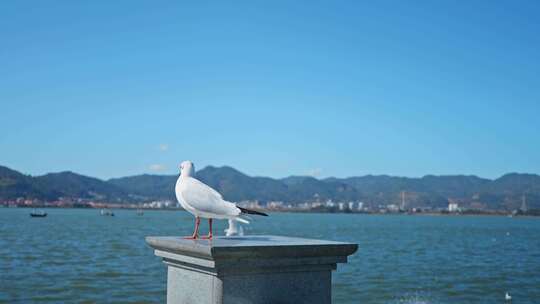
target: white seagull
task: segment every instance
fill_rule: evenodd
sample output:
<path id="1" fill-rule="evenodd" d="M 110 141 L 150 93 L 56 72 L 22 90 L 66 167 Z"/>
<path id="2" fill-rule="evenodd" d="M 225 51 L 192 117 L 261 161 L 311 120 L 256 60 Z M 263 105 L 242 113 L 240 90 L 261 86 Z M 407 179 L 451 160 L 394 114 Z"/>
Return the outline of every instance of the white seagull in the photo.
<path id="1" fill-rule="evenodd" d="M 200 221 L 200 218 L 207 218 L 209 222 L 209 234 L 202 239 L 212 239 L 212 219 L 227 219 L 242 222 L 246 224 L 250 222 L 240 217 L 246 214 L 253 214 L 267 216 L 267 214 L 260 212 L 239 207 L 232 203 L 224 200 L 220 194 L 209 186 L 194 178 L 195 169 L 192 161 L 183 161 L 180 166 L 181 173 L 176 183 L 175 192 L 177 199 L 183 208 L 195 216 L 195 226 L 193 235 L 185 238 L 192 239 L 197 239 Z"/>

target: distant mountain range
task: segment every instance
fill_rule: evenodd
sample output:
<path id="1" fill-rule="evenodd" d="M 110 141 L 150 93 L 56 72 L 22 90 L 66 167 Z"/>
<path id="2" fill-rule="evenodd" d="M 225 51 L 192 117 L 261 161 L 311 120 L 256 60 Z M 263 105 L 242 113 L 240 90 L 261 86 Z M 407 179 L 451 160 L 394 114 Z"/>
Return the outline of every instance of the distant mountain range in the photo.
<path id="1" fill-rule="evenodd" d="M 362 201 L 369 206 L 400 204 L 403 191 L 407 207 L 446 207 L 449 201 L 459 202 L 460 206 L 478 209 L 511 210 L 520 207 L 524 198 L 529 209 L 540 209 L 540 175 L 511 173 L 494 180 L 465 175 L 439 176 L 428 175 L 421 178 L 396 177 L 384 175 L 370 175 L 358 177 L 317 179 L 309 176 L 293 176 L 281 179 L 249 176 L 231 167 L 217 167 L 209 166 L 195 173 L 199 179 L 218 190 L 229 201 L 257 200 L 261 202 L 278 201 L 294 204 L 310 201 Z M 105 202 L 139 202 L 166 199 L 174 200 L 174 186 L 178 175 L 150 175 L 146 174 L 112 179 L 106 181 L 69 172 L 52 173 L 40 176 L 29 176 L 0 165 L 0 200 L 8 200 L 23 197 L 52 201 L 64 197 L 88 199 Z"/>

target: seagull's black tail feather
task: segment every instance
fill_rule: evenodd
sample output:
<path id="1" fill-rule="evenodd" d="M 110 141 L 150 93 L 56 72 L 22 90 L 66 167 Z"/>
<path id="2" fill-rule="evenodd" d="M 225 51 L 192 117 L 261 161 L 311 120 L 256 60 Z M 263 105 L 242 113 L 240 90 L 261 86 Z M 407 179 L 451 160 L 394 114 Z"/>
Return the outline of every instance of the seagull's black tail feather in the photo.
<path id="1" fill-rule="evenodd" d="M 257 211 L 244 208 L 237 206 L 241 211 L 243 213 L 248 214 L 252 214 L 264 216 L 269 216 L 265 213 Z"/>

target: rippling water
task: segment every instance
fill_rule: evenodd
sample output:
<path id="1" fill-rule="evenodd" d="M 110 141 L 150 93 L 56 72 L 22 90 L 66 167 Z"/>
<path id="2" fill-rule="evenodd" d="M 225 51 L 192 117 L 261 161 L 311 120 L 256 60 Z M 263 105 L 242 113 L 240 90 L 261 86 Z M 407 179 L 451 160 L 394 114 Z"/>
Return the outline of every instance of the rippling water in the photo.
<path id="1" fill-rule="evenodd" d="M 412 216 L 331 214 L 292 214 L 276 213 L 267 218 L 255 218 L 252 225 L 245 227 L 246 234 L 275 234 L 357 242 L 361 249 L 344 265 L 339 265 L 333 276 L 333 303 L 503 303 L 506 291 L 513 297 L 513 303 L 540 303 L 540 218 Z M 49 216 L 45 218 L 30 218 L 28 209 L 0 209 L 0 303 L 61 303 L 65 302 L 90 303 L 120 302 L 127 303 L 165 303 L 166 274 L 164 265 L 145 244 L 144 237 L 148 235 L 186 235 L 192 232 L 193 219 L 188 213 L 167 211 L 148 211 L 142 216 L 137 216 L 134 211 L 117 210 L 115 217 L 99 216 L 99 210 L 63 209 L 48 209 Z M 216 231 L 222 233 L 226 223 L 219 220 Z"/>

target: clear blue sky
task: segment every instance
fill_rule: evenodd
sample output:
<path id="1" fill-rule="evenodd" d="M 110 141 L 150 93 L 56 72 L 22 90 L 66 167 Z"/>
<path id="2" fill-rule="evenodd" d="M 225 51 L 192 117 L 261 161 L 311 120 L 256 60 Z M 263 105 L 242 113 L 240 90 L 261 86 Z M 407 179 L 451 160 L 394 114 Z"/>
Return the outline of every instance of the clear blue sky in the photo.
<path id="1" fill-rule="evenodd" d="M 34 175 L 65 170 L 105 178 L 145 173 L 176 174 L 179 161 L 192 159 L 199 169 L 207 165 L 230 165 L 251 175 L 278 177 L 312 174 L 322 177 L 373 174 L 420 176 L 427 174 L 471 174 L 493 178 L 508 172 L 540 172 L 540 1 L 267 1 L 178 3 L 180 2 L 130 1 L 1 1 L 0 6 L 0 164 Z"/>

